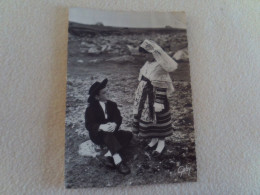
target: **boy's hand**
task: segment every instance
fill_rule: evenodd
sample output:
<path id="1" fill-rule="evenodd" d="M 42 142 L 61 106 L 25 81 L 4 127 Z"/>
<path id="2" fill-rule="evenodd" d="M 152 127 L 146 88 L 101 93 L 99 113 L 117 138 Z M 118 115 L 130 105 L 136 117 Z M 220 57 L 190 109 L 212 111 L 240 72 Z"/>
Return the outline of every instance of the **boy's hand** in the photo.
<path id="1" fill-rule="evenodd" d="M 107 132 L 113 132 L 115 130 L 116 124 L 114 123 L 108 123 L 100 125 L 100 127 L 99 127 L 102 131 Z"/>
<path id="2" fill-rule="evenodd" d="M 109 124 L 108 122 L 109 128 L 112 132 L 115 131 L 117 124 L 113 122 L 110 122 Z"/>

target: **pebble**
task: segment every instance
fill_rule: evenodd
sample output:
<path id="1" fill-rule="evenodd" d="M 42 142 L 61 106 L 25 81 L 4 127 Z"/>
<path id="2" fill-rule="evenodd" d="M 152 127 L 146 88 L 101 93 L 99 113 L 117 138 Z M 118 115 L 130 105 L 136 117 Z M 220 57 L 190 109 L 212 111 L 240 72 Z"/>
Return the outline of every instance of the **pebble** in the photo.
<path id="1" fill-rule="evenodd" d="M 80 59 L 76 61 L 79 63 L 83 63 L 84 61 Z"/>

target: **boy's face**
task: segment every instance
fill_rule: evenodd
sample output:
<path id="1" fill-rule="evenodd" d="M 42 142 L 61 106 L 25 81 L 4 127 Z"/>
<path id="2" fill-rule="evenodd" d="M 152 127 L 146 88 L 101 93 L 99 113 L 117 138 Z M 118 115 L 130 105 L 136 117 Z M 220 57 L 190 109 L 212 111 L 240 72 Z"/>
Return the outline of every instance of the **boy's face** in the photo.
<path id="1" fill-rule="evenodd" d="M 96 96 L 99 101 L 107 101 L 108 99 L 108 94 L 106 88 L 103 89 L 99 91 L 99 95 Z"/>

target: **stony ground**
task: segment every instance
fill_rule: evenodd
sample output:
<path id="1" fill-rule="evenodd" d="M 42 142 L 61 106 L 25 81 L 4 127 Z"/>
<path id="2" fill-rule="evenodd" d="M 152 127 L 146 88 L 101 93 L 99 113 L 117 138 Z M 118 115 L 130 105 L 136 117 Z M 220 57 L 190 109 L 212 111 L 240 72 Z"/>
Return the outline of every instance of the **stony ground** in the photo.
<path id="1" fill-rule="evenodd" d="M 191 93 L 191 87 L 189 77 L 189 62 L 183 62 L 179 63 L 179 68 L 171 75 L 174 80 L 175 93 L 170 99 L 174 131 L 173 135 L 166 140 L 166 151 L 162 158 L 154 159 L 149 152 L 145 152 L 143 148 L 149 140 L 142 140 L 136 137 L 132 141 L 124 156 L 128 163 L 131 169 L 131 174 L 124 176 L 120 174 L 115 170 L 110 170 L 104 167 L 99 156 L 96 157 L 84 156 L 78 154 L 80 144 L 90 139 L 84 125 L 84 113 L 87 106 L 88 90 L 92 83 L 108 78 L 108 90 L 110 95 L 110 99 L 117 103 L 123 117 L 123 123 L 120 129 L 131 130 L 132 109 L 134 92 L 138 84 L 137 78 L 140 69 L 145 60 L 136 55 L 134 60 L 128 62 L 126 58 L 118 60 L 106 60 L 117 56 L 109 52 L 99 53 L 98 58 L 94 55 L 90 55 L 88 51 L 78 52 L 90 39 L 85 37 L 82 38 L 70 36 L 69 42 L 67 88 L 66 130 L 66 141 L 65 168 L 66 185 L 68 188 L 89 187 L 98 187 L 124 185 L 132 185 L 191 181 L 196 181 L 197 172 L 196 167 L 195 144 L 193 122 L 193 115 Z M 173 36 L 176 40 L 179 36 Z M 118 40 L 118 36 L 112 38 Z M 101 156 L 105 152 L 101 150 Z M 128 41 L 135 40 L 134 37 Z M 98 40 L 99 38 L 91 40 Z M 171 36 L 167 36 L 171 39 Z"/>

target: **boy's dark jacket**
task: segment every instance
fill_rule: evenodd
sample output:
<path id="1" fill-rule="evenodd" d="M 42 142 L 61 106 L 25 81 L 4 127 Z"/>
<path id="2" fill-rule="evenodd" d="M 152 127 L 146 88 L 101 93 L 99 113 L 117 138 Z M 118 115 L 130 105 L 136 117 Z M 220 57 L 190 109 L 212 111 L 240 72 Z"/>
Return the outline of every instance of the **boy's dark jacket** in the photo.
<path id="1" fill-rule="evenodd" d="M 106 104 L 107 114 L 107 119 L 105 119 L 104 111 L 103 110 L 99 102 L 100 101 L 92 101 L 88 106 L 86 109 L 85 114 L 85 126 L 89 133 L 90 138 L 94 143 L 98 144 L 102 144 L 101 138 L 102 134 L 102 131 L 98 131 L 101 124 L 104 124 L 108 122 L 115 122 L 117 125 L 115 132 L 118 131 L 119 128 L 122 122 L 122 118 L 119 110 L 116 103 L 109 100 L 108 100 Z"/>

